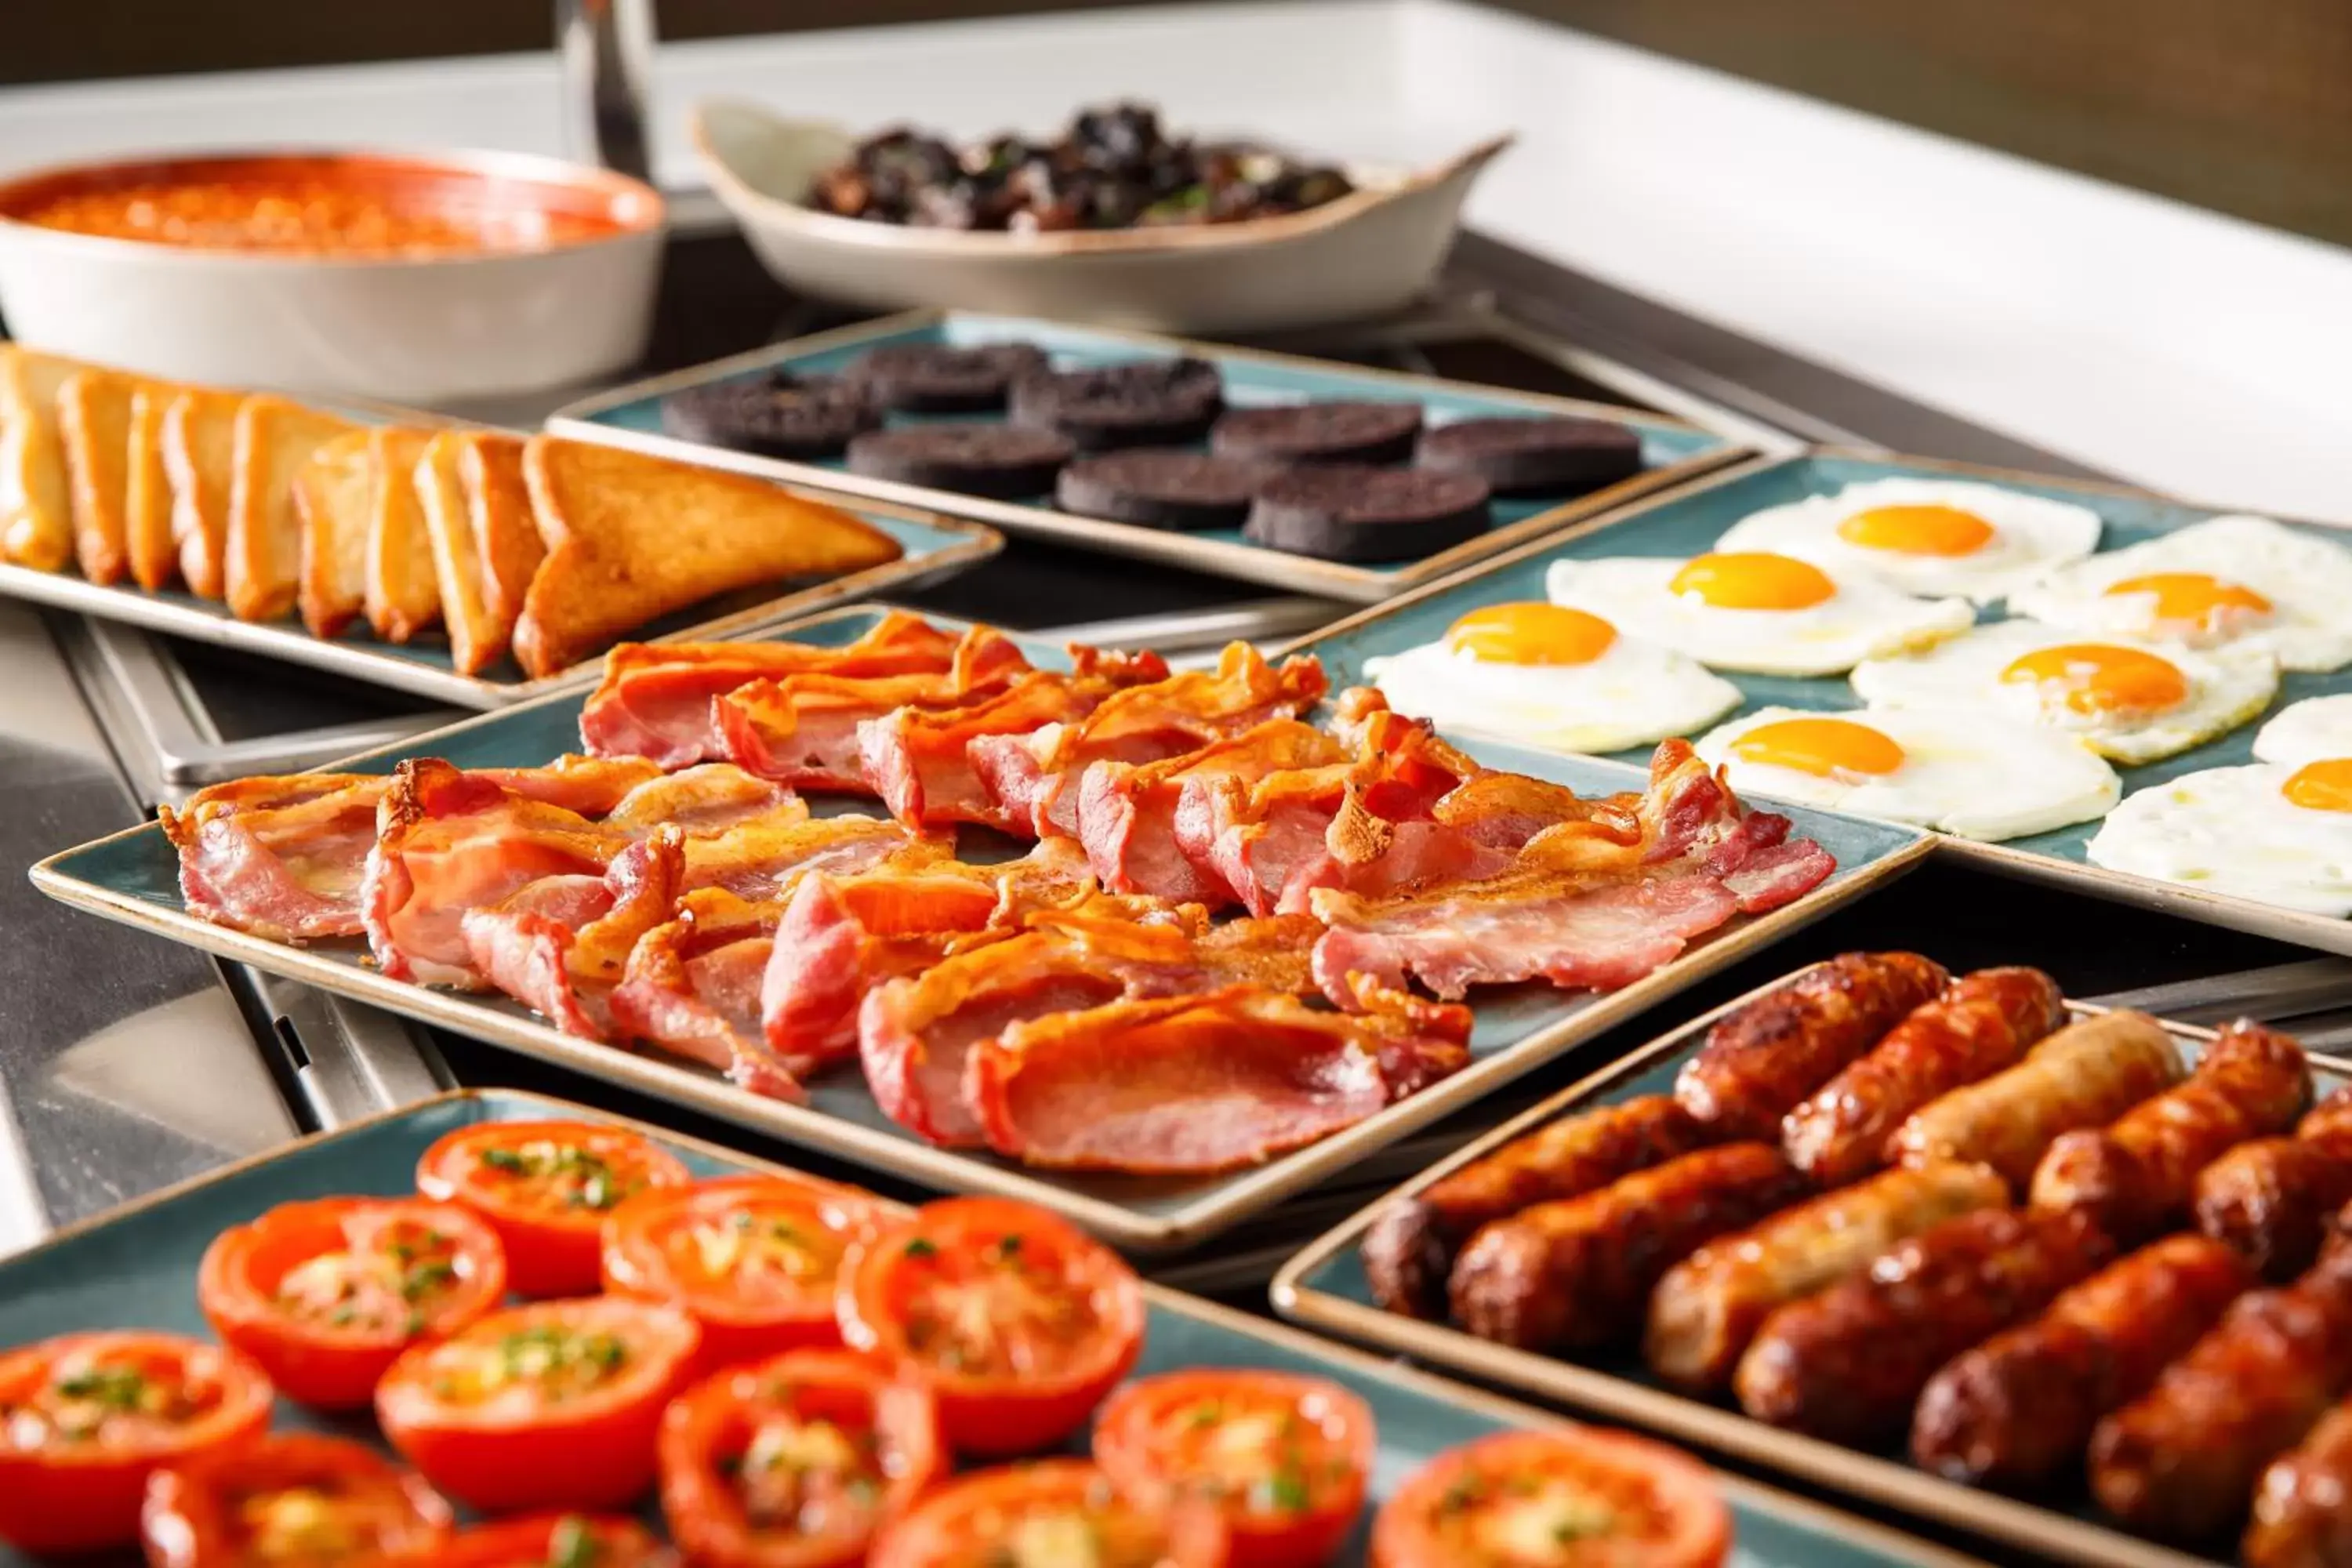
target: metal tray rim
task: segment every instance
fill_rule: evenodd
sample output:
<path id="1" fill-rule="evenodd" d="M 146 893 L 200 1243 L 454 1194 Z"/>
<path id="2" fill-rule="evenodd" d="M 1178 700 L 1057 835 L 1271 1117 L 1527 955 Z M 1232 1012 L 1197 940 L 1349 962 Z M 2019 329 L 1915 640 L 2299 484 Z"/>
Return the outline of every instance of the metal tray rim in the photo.
<path id="1" fill-rule="evenodd" d="M 1998 1492 L 1941 1479 L 1900 1462 L 1766 1425 L 1732 1410 L 1549 1356 L 1482 1341 L 1447 1324 L 1425 1322 L 1329 1294 L 1306 1283 L 1306 1277 L 1353 1245 L 1387 1205 L 1418 1191 L 1683 1049 L 1722 1017 L 1811 969 L 1809 965 L 1760 984 L 1595 1070 L 1495 1128 L 1370 1203 L 1311 1241 L 1283 1265 L 1269 1286 L 1269 1300 L 1287 1319 L 1501 1384 L 1521 1394 L 1560 1401 L 1765 1466 L 1854 1499 L 1883 1504 L 2096 1568 L 2212 1568 L 2212 1561 Z M 2215 1030 L 2159 1018 L 2166 1031 L 2180 1038 L 2208 1043 Z M 2307 1051 L 2314 1066 L 2352 1077 L 2352 1061 Z M 2091 1017 L 2108 1009 L 2069 1000 L 2070 1014 Z"/>
<path id="2" fill-rule="evenodd" d="M 1815 458 L 1897 463 L 1973 479 L 2060 485 L 2095 495 L 2205 507 L 2138 486 L 2046 475 L 2006 468 L 1846 447 L 1812 447 L 1783 455 L 1755 454 L 1480 561 L 1475 565 L 1368 606 L 1278 647 L 1276 658 L 1311 652 L 1325 640 L 1355 631 L 1565 544 L 1641 521 L 1652 512 L 1747 478 Z M 2242 897 L 2174 884 L 2133 873 L 2111 870 L 2003 844 L 1969 839 L 1927 828 L 1936 853 L 2013 879 L 2038 882 L 2176 917 L 2352 956 L 2352 921 L 2284 909 Z M 2290 518 L 2279 521 L 2352 534 L 2352 521 Z"/>
<path id="3" fill-rule="evenodd" d="M 457 1088 L 226 1163 L 65 1226 L 3 1259 L 0 1265 L 37 1265 L 41 1256 L 118 1222 L 283 1160 L 297 1151 L 331 1144 L 443 1106 L 493 1099 L 543 1107 L 552 1118 L 593 1120 L 677 1146 L 709 1159 L 767 1172 L 800 1174 L 782 1163 L 610 1110 L 527 1089 Z M 1252 1340 L 1325 1361 L 1490 1419 L 1537 1430 L 1570 1428 L 1579 1424 L 1568 1417 L 1415 1368 L 1383 1361 L 1348 1344 L 1147 1280 L 1139 1282 L 1149 1306 L 1223 1328 Z M 1893 1556 L 1906 1556 L 1926 1568 L 1982 1568 L 1978 1560 L 1741 1476 L 1713 1471 L 1714 1480 L 1726 1495 L 1750 1502 L 1762 1511 L 1865 1542 Z M 877 1205 L 895 1215 L 911 1212 L 911 1206 L 880 1194 L 870 1194 Z"/>
<path id="4" fill-rule="evenodd" d="M 846 473 L 602 424 L 595 417 L 613 408 L 799 355 L 853 345 L 958 318 L 1010 321 L 1030 319 L 927 308 L 835 328 L 657 375 L 563 405 L 545 420 L 550 432 L 668 457 L 683 457 L 751 474 L 821 484 L 850 493 L 967 516 L 1016 533 L 1360 604 L 1372 604 L 1483 563 L 1496 553 L 1741 460 L 1756 449 L 1744 439 L 1678 417 L 1614 405 L 1263 350 L 1244 349 L 1164 334 L 1089 326 L 1082 330 L 1105 339 L 1215 359 L 1344 372 L 1387 385 L 1452 391 L 1472 387 L 1534 408 L 1717 437 L 1724 446 L 1577 497 L 1390 574 L 1301 555 Z"/>
<path id="5" fill-rule="evenodd" d="M 575 1038 L 507 1005 L 393 979 L 377 972 L 152 905 L 63 872 L 58 863 L 85 851 L 162 829 L 151 821 L 49 855 L 29 869 L 35 888 L 63 903 L 219 955 L 704 1111 L 723 1121 L 820 1149 L 888 1173 L 912 1174 L 951 1190 L 987 1191 L 1040 1204 L 1139 1252 L 1157 1252 L 1196 1244 L 1342 1168 L 1357 1157 L 1413 1132 L 1916 867 L 1931 850 L 1927 837 L 1914 831 L 1907 841 L 1784 907 L 1710 935 L 1648 975 L 1498 1049 L 1441 1081 L 1319 1142 L 1218 1182 L 1215 1191 L 1157 1216 L 1039 1179 L 1025 1171 L 840 1120 L 816 1108 L 756 1097 L 706 1073 L 622 1047 Z M 567 691 L 458 721 L 345 760 L 426 752 L 446 738 L 568 698 Z M 777 632 L 893 608 L 873 602 L 804 617 Z M 931 616 L 935 624 L 960 625 L 953 617 Z"/>

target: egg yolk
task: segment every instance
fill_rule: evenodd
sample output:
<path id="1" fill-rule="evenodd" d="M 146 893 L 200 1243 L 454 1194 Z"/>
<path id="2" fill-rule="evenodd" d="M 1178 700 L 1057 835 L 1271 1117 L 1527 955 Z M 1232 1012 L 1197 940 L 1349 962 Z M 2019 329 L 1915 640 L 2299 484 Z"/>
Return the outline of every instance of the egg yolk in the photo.
<path id="1" fill-rule="evenodd" d="M 1768 552 L 1712 552 L 1691 559 L 1671 579 L 1670 590 L 1678 595 L 1692 595 L 1711 606 L 1727 609 L 1788 611 L 1804 608 L 1828 600 L 1836 593 L 1834 583 L 1817 567 L 1794 558 Z"/>
<path id="2" fill-rule="evenodd" d="M 2242 610 L 2257 616 L 2268 614 L 2273 606 L 2266 597 L 2249 588 L 2200 573 L 2166 573 L 2138 576 L 2117 581 L 2103 591 L 2107 597 L 2143 593 L 2154 595 L 2157 622 L 2189 626 L 2211 632 L 2231 610 Z"/>
<path id="3" fill-rule="evenodd" d="M 2157 713 L 2179 706 L 2189 696 L 2188 679 L 2178 666 L 2144 651 L 2106 645 L 2078 644 L 2048 647 L 2020 657 L 2003 671 L 2002 680 L 2054 687 L 2061 691 L 2066 705 L 2083 715 L 2126 715 Z"/>
<path id="4" fill-rule="evenodd" d="M 1901 745 L 1877 730 L 1835 717 L 1780 720 L 1751 729 L 1730 744 L 1733 754 L 1751 763 L 1786 768 L 1825 778 L 1844 775 L 1886 775 L 1897 770 L 1906 760 Z"/>
<path id="5" fill-rule="evenodd" d="M 1868 549 L 1919 555 L 1955 557 L 1973 553 L 1992 541 L 1996 531 L 1982 518 L 1959 509 L 1937 503 L 1875 507 L 1846 517 L 1837 525 L 1837 533 L 1848 542 Z"/>
<path id="6" fill-rule="evenodd" d="M 1608 650 L 1618 635 L 1609 622 L 1580 610 L 1541 603 L 1514 603 L 1482 607 L 1460 617 L 1448 630 L 1444 641 L 1449 649 L 1481 662 L 1526 666 L 1569 666 L 1589 664 Z"/>
<path id="7" fill-rule="evenodd" d="M 2329 759 L 2313 762 L 2297 770 L 2284 784 L 2282 794 L 2291 803 L 2307 809 L 2342 813 L 2352 812 L 2352 759 Z"/>

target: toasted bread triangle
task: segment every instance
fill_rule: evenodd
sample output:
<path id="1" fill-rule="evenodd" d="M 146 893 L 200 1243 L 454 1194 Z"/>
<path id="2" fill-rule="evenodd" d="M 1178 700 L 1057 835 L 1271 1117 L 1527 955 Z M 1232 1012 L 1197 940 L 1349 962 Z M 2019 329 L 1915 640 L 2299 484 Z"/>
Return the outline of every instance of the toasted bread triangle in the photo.
<path id="1" fill-rule="evenodd" d="M 244 399 L 242 394 L 184 387 L 171 399 L 164 413 L 163 430 L 165 468 L 173 490 L 173 532 L 179 547 L 181 572 L 191 592 L 203 598 L 220 600 L 225 592 L 227 522 L 234 478 L 236 418 Z"/>
<path id="2" fill-rule="evenodd" d="M 244 621 L 279 619 L 294 607 L 298 591 L 301 530 L 294 497 L 294 478 L 319 447 L 352 428 L 347 421 L 280 397 L 258 394 L 247 398 L 236 413 L 234 472 L 227 528 L 226 595 L 232 613 Z"/>
<path id="3" fill-rule="evenodd" d="M 58 393 L 58 423 L 67 461 L 77 559 L 83 575 L 93 583 L 110 585 L 122 580 L 129 566 L 126 509 L 131 400 L 138 387 L 137 378 L 122 373 L 85 368 L 68 377 Z"/>
<path id="4" fill-rule="evenodd" d="M 380 480 L 368 430 L 352 430 L 320 446 L 295 476 L 294 492 L 301 530 L 298 605 L 305 626 L 315 637 L 333 637 L 358 616 L 364 601 L 367 546 L 376 506 L 376 489 Z"/>
<path id="5" fill-rule="evenodd" d="M 12 344 L 0 345 L 0 549 L 10 562 L 48 571 L 62 570 L 74 557 L 71 500 L 57 408 L 58 395 L 69 377 L 87 367 L 71 360 Z"/>

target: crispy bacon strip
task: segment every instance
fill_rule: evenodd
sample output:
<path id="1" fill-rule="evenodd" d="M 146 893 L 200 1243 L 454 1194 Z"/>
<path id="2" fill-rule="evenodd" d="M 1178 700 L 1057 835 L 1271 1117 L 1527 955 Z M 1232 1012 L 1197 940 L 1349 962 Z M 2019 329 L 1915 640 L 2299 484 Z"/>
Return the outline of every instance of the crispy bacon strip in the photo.
<path id="1" fill-rule="evenodd" d="M 1149 763 L 1177 756 L 1272 718 L 1297 717 L 1320 700 L 1328 685 L 1318 660 L 1299 657 L 1273 667 L 1250 645 L 1237 641 L 1225 647 L 1214 670 L 1181 671 L 1152 684 L 1131 686 L 1108 698 L 1086 716 L 1022 734 L 986 734 L 972 741 L 969 756 L 1003 822 L 1039 838 L 1054 833 L 1076 836 L 1078 830 L 1079 782 L 1094 762 Z"/>
<path id="2" fill-rule="evenodd" d="M 1195 993 L 1244 981 L 1294 994 L 1309 987 L 1307 956 L 1317 928 L 1305 919 L 1245 920 L 1211 928 L 1198 905 L 1145 912 L 1131 901 L 1106 894 L 1074 910 L 1043 912 L 1030 917 L 1030 931 L 976 951 L 950 956 L 919 975 L 894 980 L 867 994 L 859 1013 L 859 1052 L 869 1087 L 887 1115 L 931 1142 L 969 1146 L 982 1142 L 982 1129 L 963 1093 L 965 1058 L 971 1047 L 1019 1021 L 1129 998 Z"/>
<path id="3" fill-rule="evenodd" d="M 1328 1137 L 1466 1061 L 1471 1017 L 1466 1008 L 1391 995 L 1371 1010 L 1345 1015 L 1316 1009 L 1284 992 L 1240 984 L 1204 994 L 1123 1001 L 1013 1024 L 971 1050 L 964 1088 L 992 1149 L 1033 1165 L 1154 1175 L 1200 1175 L 1249 1165 Z"/>
<path id="4" fill-rule="evenodd" d="M 458 922 L 471 962 L 490 985 L 529 1005 L 568 1034 L 601 1041 L 611 1035 L 610 993 L 622 976 L 628 955 L 644 934 L 670 917 L 685 874 L 684 835 L 667 827 L 618 852 L 602 878 L 551 876 L 526 885 L 496 908 L 465 910 Z"/>
<path id="5" fill-rule="evenodd" d="M 1016 679 L 1001 693 L 961 707 L 934 710 L 903 709 L 857 726 L 864 783 L 899 822 L 914 828 L 968 822 L 1013 830 L 1017 825 L 993 799 L 971 763 L 971 750 L 983 737 L 1018 735 L 1085 718 L 1118 689 L 1166 679 L 1166 661 L 1150 652 L 1129 655 L 1074 647 L 1070 673 L 1038 671 Z"/>
<path id="6" fill-rule="evenodd" d="M 1078 791 L 1077 831 L 1095 875 L 1107 889 L 1218 908 L 1234 901 L 1235 894 L 1209 860 L 1208 805 L 1213 789 L 1225 787 L 1239 793 L 1278 773 L 1334 766 L 1347 761 L 1347 750 L 1338 738 L 1302 721 L 1275 718 L 1176 757 L 1139 764 L 1105 759 L 1087 766 Z M 1188 814 L 1201 824 L 1191 835 L 1181 831 Z"/>
<path id="7" fill-rule="evenodd" d="M 797 1100 L 806 1098 L 796 1074 L 767 1050 L 759 1025 L 760 990 L 772 944 L 775 913 L 772 907 L 750 903 L 722 889 L 707 889 L 687 894 L 672 920 L 645 934 L 630 953 L 624 980 L 608 1000 L 615 1034 L 645 1041 L 726 1074 L 737 1086 L 766 1098 Z"/>
<path id="8" fill-rule="evenodd" d="M 752 773 L 801 788 L 866 793 L 857 727 L 904 708 L 928 711 L 961 706 L 1000 691 L 1031 667 L 1015 644 L 992 627 L 975 626 L 959 641 L 948 669 L 878 676 L 848 676 L 828 671 L 813 671 L 751 681 L 714 699 L 713 709 L 730 759 Z"/>
<path id="9" fill-rule="evenodd" d="M 1629 824 L 1607 810 L 1546 828 L 1528 841 L 1502 875 L 1419 885 L 1378 899 L 1327 888 L 1311 895 L 1312 909 L 1330 928 L 1316 948 L 1316 973 L 1327 994 L 1345 1005 L 1351 973 L 1370 973 L 1391 987 L 1415 977 L 1449 999 L 1475 985 L 1541 978 L 1558 986 L 1612 990 L 1637 980 L 1676 955 L 1688 941 L 1740 913 L 1768 910 L 1798 897 L 1832 874 L 1834 859 L 1811 840 L 1787 840 L 1788 819 L 1745 809 L 1684 742 L 1667 742 L 1653 757 L 1651 785 Z"/>
<path id="10" fill-rule="evenodd" d="M 712 710 L 713 700 L 751 681 L 820 671 L 849 679 L 943 672 L 950 667 L 957 639 L 912 613 L 887 612 L 864 637 L 840 647 L 823 647 L 799 643 L 620 644 L 607 654 L 603 679 L 583 707 L 580 721 L 583 743 L 593 755 L 644 757 L 667 769 L 723 758 L 727 751 Z"/>

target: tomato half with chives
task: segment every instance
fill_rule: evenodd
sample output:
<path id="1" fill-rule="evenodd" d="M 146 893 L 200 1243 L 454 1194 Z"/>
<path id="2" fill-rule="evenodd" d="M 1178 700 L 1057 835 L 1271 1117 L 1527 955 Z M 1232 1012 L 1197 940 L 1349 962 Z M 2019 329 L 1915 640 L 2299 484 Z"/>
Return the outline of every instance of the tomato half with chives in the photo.
<path id="1" fill-rule="evenodd" d="M 1696 1460 L 1661 1445 L 1612 1432 L 1564 1429 L 1499 1433 L 1441 1455 L 1407 1479 L 1381 1508 L 1373 1525 L 1370 1568 L 1603 1568 L 1637 1561 L 1647 1568 L 1716 1568 L 1729 1555 L 1730 1517 L 1707 1472 Z"/>
<path id="2" fill-rule="evenodd" d="M 843 1268 L 838 1306 L 845 1341 L 853 1348 L 874 1353 L 931 1388 L 951 1447 L 986 1457 L 1034 1453 L 1068 1437 L 1133 1363 L 1141 1344 L 1145 1318 L 1139 1281 L 1118 1256 L 1065 1222 L 1032 1206 L 991 1197 L 934 1202 L 855 1247 Z"/>
<path id="3" fill-rule="evenodd" d="M 386 1367 L 413 1342 L 445 1337 L 499 1306 L 506 1291 L 502 1245 L 487 1223 L 464 1207 L 414 1199 L 333 1198 L 285 1205 L 220 1234 L 205 1254 L 198 1274 L 198 1300 L 219 1337 L 260 1364 L 281 1394 L 305 1405 L 331 1409 L 364 1406 Z"/>
<path id="4" fill-rule="evenodd" d="M 446 1340 L 415 1346 L 393 1363 L 374 1400 L 379 1422 L 393 1446 L 448 1494 L 486 1511 L 621 1509 L 649 1489 L 655 1475 L 655 1443 L 663 1407 L 688 1378 L 700 1337 L 692 1319 L 672 1308 L 608 1298 L 537 1303 L 495 1312 Z"/>
<path id="5" fill-rule="evenodd" d="M 1370 1409 L 1360 1398 L 1328 1380 L 1267 1371 L 1203 1370 L 1171 1373 L 1131 1381 L 1110 1395 L 1097 1422 L 1092 1446 L 1097 1463 L 1121 1487 L 1133 1491 L 1160 1483 L 1221 1510 L 1231 1533 L 1233 1568 L 1315 1568 L 1329 1560 L 1351 1531 L 1360 1510 L 1376 1451 L 1376 1426 Z"/>
<path id="6" fill-rule="evenodd" d="M 1139 1494 L 1123 1491 L 1099 1468 L 1082 1460 L 1041 1461 L 980 1471 L 937 1489 L 881 1533 L 868 1560 L 869 1568 L 997 1568 L 1001 1564 L 1086 1563 L 1090 1568 L 1223 1568 L 1228 1560 L 1227 1531 L 1217 1510 L 1165 1493 Z"/>
<path id="7" fill-rule="evenodd" d="M 435 1562 L 452 1531 L 452 1510 L 421 1478 L 357 1442 L 313 1434 L 289 1432 L 217 1450 L 156 1472 L 148 1491 L 142 1524 L 150 1568 L 243 1568 L 257 1563 L 299 1568 L 379 1568 L 393 1562 Z"/>
<path id="8" fill-rule="evenodd" d="M 845 1351 L 802 1350 L 716 1375 L 674 1401 L 665 1416 L 660 1441 L 661 1500 L 673 1537 L 698 1568 L 852 1568 L 864 1563 L 876 1529 L 902 1511 L 946 1473 L 947 1457 L 931 1394 L 869 1358 Z"/>
<path id="9" fill-rule="evenodd" d="M 447 1134 L 426 1150 L 416 1171 L 417 1188 L 430 1200 L 458 1203 L 478 1213 L 498 1232 L 505 1247 L 509 1289 L 526 1297 L 587 1295 L 598 1289 L 602 1223 L 622 1202 L 651 1187 L 685 1187 L 692 1178 L 685 1165 L 646 1138 L 624 1128 L 584 1121 L 487 1122 Z"/>
<path id="10" fill-rule="evenodd" d="M 465 1531 L 436 1556 L 436 1568 L 672 1568 L 678 1559 L 637 1522 L 626 1519 L 573 1514 L 548 1514 L 501 1521 Z"/>
<path id="11" fill-rule="evenodd" d="M 138 1538 L 141 1503 L 154 1469 L 246 1441 L 265 1430 L 274 1394 L 264 1373 L 238 1352 L 174 1335 L 134 1331 L 73 1333 L 0 1353 L 0 1539 L 32 1552 L 74 1552 L 126 1543 Z"/>
<path id="12" fill-rule="evenodd" d="M 642 1192 L 617 1208 L 606 1222 L 602 1255 L 604 1287 L 610 1292 L 671 1303 L 692 1314 L 703 1327 L 705 1364 L 718 1366 L 770 1357 L 791 1349 L 840 1344 L 834 1299 L 841 1263 L 849 1247 L 874 1230 L 880 1217 L 871 1200 L 851 1190 L 789 1176 L 749 1175 Z"/>

